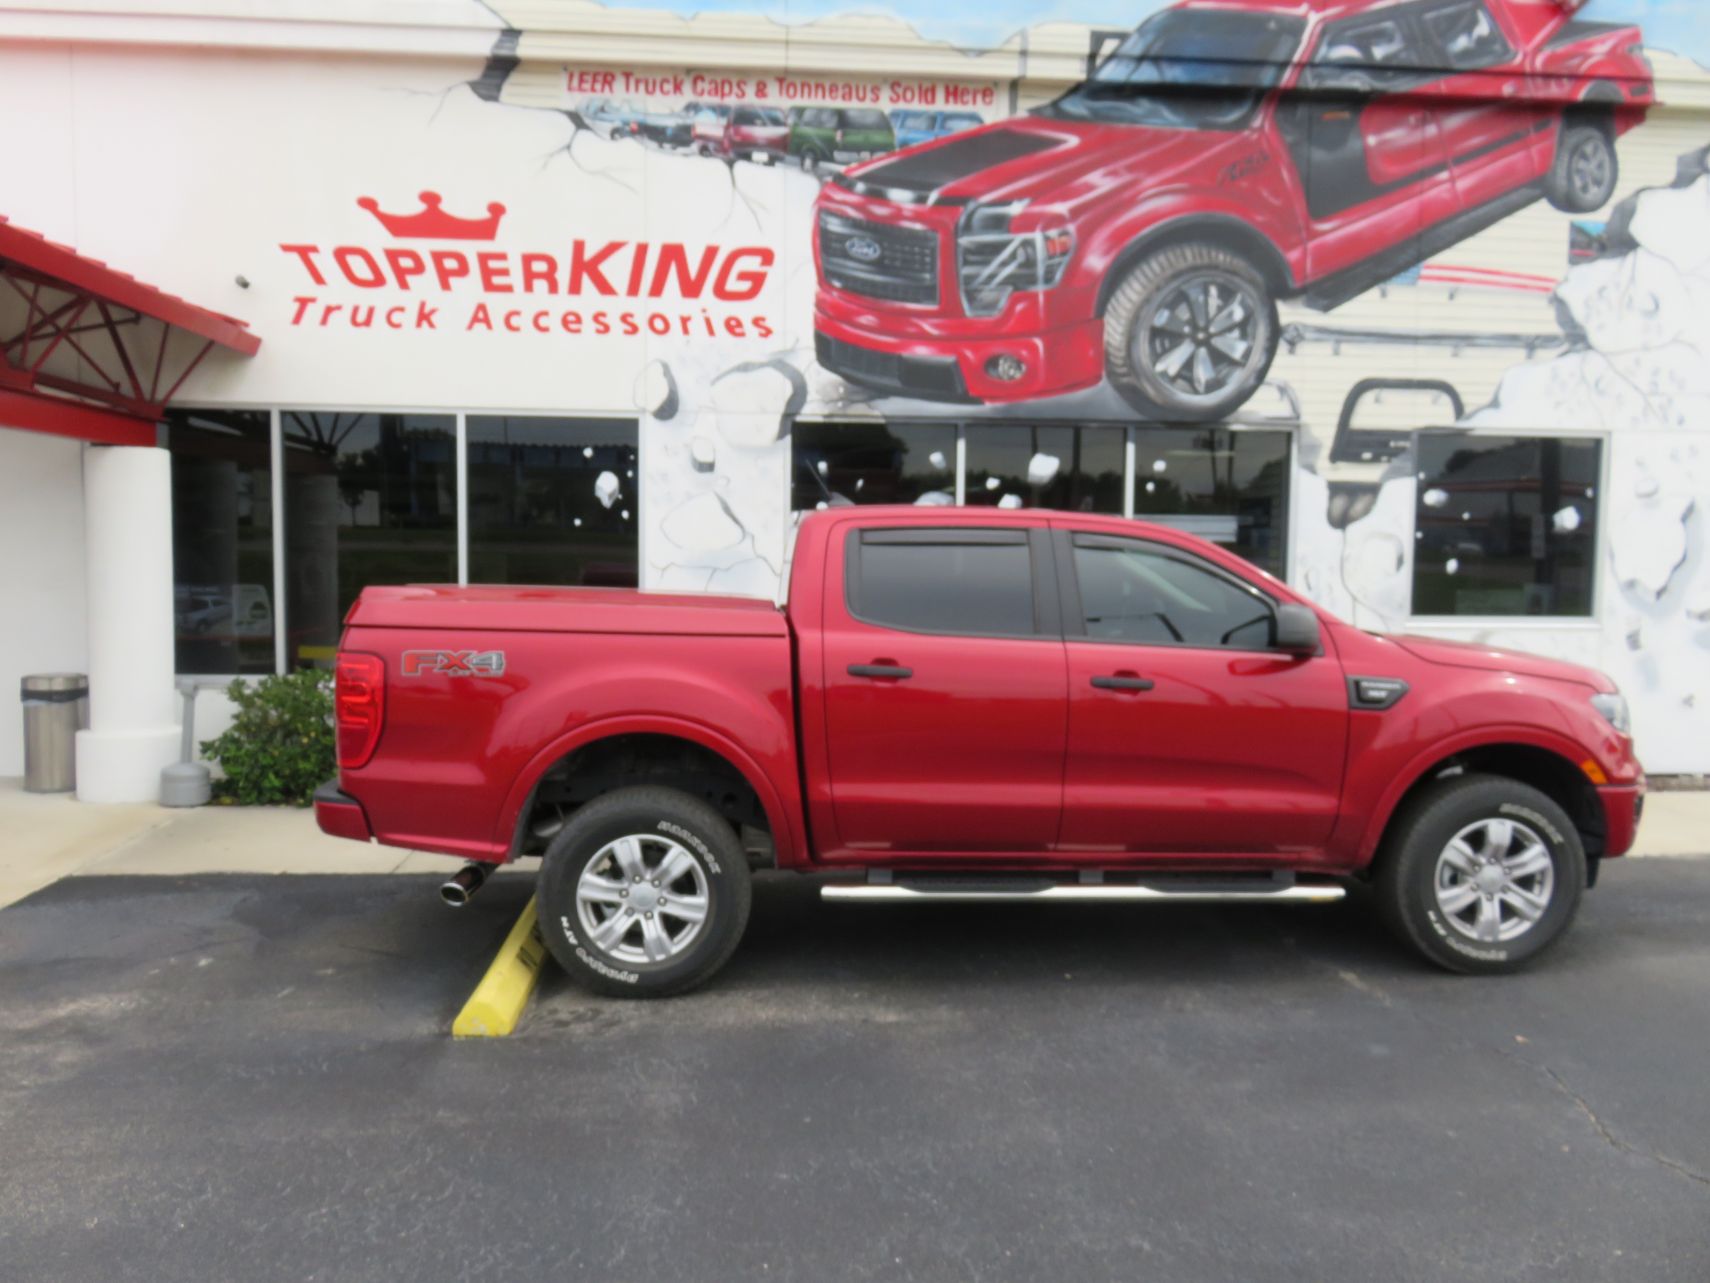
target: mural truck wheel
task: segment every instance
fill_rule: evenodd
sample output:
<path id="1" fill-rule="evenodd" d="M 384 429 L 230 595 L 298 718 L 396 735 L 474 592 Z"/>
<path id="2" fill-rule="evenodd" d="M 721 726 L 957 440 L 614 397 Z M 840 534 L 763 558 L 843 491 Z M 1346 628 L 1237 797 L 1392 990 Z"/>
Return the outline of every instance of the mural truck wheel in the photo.
<path id="1" fill-rule="evenodd" d="M 1563 124 L 1558 139 L 1556 155 L 1546 179 L 1546 194 L 1550 203 L 1559 210 L 1571 213 L 1587 213 L 1600 208 L 1613 197 L 1618 179 L 1618 160 L 1611 137 L 1605 129 L 1595 124 L 1568 121 Z"/>
<path id="2" fill-rule="evenodd" d="M 1245 403 L 1264 380 L 1276 352 L 1279 330 L 1275 304 L 1262 274 L 1247 260 L 1221 247 L 1194 243 L 1162 248 L 1139 260 L 1119 282 L 1106 308 L 1104 334 L 1106 373 L 1113 387 L 1141 413 L 1175 421 L 1204 421 L 1224 418 Z"/>

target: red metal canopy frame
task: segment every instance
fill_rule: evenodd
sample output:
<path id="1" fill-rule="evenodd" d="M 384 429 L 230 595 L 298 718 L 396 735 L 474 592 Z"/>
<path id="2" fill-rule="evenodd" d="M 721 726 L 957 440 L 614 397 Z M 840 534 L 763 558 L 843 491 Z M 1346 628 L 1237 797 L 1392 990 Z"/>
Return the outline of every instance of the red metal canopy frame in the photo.
<path id="1" fill-rule="evenodd" d="M 0 218 L 0 301 L 14 310 L 13 296 L 24 304 L 21 322 L 13 332 L 0 334 L 0 424 L 109 444 L 153 446 L 164 407 L 216 344 L 248 357 L 261 345 L 244 321 L 203 309 Z M 158 336 L 145 332 L 144 318 L 160 323 Z M 55 373 L 46 367 L 56 354 L 62 357 Z M 80 359 L 68 374 L 67 353 Z"/>

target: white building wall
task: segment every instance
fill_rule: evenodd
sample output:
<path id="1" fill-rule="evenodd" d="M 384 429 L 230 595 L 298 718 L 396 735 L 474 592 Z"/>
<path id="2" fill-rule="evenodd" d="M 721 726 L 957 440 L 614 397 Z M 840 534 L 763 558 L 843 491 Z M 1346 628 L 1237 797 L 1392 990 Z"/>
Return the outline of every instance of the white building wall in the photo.
<path id="1" fill-rule="evenodd" d="M 24 769 L 21 707 L 18 696 L 20 678 L 33 672 L 87 671 L 87 622 L 81 444 L 72 440 L 0 427 L 0 666 L 0 777 L 21 776 Z"/>
<path id="2" fill-rule="evenodd" d="M 620 415 L 641 418 L 640 497 L 633 507 L 646 584 L 770 593 L 782 560 L 788 518 L 789 414 L 856 418 L 876 410 L 817 366 L 812 351 L 811 207 L 818 181 L 794 168 L 723 162 L 611 139 L 575 123 L 578 66 L 696 68 L 721 55 L 632 6 L 446 3 L 431 18 L 459 13 L 457 39 L 435 43 L 393 32 L 332 59 L 314 39 L 226 49 L 143 22 L 112 43 L 0 48 L 0 115 L 48 122 L 0 141 L 0 212 L 194 300 L 247 318 L 265 343 L 253 361 L 214 354 L 179 397 L 197 405 Z M 1652 189 L 1634 233 L 1642 250 L 1569 269 L 1569 218 L 1539 204 L 1456 246 L 1448 262 L 1475 275 L 1474 285 L 1428 280 L 1374 290 L 1326 316 L 1285 304 L 1283 321 L 1305 327 L 1271 370 L 1297 441 L 1291 505 L 1291 581 L 1346 618 L 1381 631 L 1424 631 L 1555 655 L 1607 669 L 1633 698 L 1643 760 L 1654 772 L 1706 770 L 1710 585 L 1704 522 L 1706 261 L 1697 252 L 1710 181 L 1671 191 L 1682 158 L 1710 142 L 1705 69 L 1653 47 L 1665 108 L 1620 142 L 1622 181 L 1602 221 L 1640 189 Z M 1370 377 L 1436 377 L 1453 385 L 1475 430 L 1593 435 L 1605 444 L 1595 614 L 1583 620 L 1416 619 L 1411 598 L 1415 489 L 1412 459 L 1330 462 L 1339 408 L 1351 389 Z M 689 316 L 690 333 L 594 331 L 595 311 L 648 313 L 650 301 L 518 293 L 515 263 L 526 252 L 566 255 L 573 240 L 768 248 L 777 254 L 758 297 L 711 311 L 746 323 L 743 337 L 694 331 L 704 309 L 670 297 L 658 309 Z M 338 246 L 374 257 L 409 248 L 363 201 L 393 215 L 415 212 L 424 189 L 465 220 L 505 206 L 491 240 L 413 245 L 509 254 L 506 287 L 360 284 L 332 268 Z M 990 116 L 1007 115 L 1008 88 L 1024 63 L 992 51 L 977 61 L 947 47 L 909 72 L 1003 86 Z M 1108 388 L 976 415 L 990 421 L 1132 419 Z M 1087 31 L 1054 23 L 1061 66 L 1047 74 L 1035 39 L 1024 74 L 1054 88 L 1079 74 Z M 520 65 L 481 94 L 468 87 L 489 68 L 494 13 L 524 30 Z M 752 66 L 820 74 L 795 27 L 793 52 L 749 49 Z M 1369 513 L 1332 522 L 1335 485 L 1368 491 Z M 1476 284 L 1477 272 L 1519 272 L 1540 288 L 1519 290 Z M 201 738 L 227 710 L 218 696 L 202 699 Z M 1270 423 L 1272 402 L 1256 397 L 1244 420 Z M 70 25 L 29 31 L 36 39 L 75 38 Z M 57 520 L 82 528 L 78 493 Z M 1410 426 L 1446 426 L 1457 417 L 1441 411 Z M 769 24 L 752 15 L 742 31 L 765 39 Z M 1600 377 L 1563 379 L 1603 361 Z M 1425 343 L 1459 335 L 1496 342 Z"/>

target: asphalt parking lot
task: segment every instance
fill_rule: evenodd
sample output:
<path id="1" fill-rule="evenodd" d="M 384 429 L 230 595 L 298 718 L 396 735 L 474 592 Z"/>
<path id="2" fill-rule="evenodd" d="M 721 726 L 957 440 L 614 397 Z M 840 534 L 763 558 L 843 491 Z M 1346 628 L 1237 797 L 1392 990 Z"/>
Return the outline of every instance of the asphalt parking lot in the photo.
<path id="1" fill-rule="evenodd" d="M 1710 861 L 1656 858 L 1611 867 L 1566 943 L 1538 970 L 1505 980 L 1465 980 L 1429 971 L 1385 938 L 1357 904 L 1315 909 L 821 905 L 800 879 L 763 879 L 745 948 L 707 991 L 657 1004 L 587 997 L 551 968 L 521 1029 L 509 1040 L 453 1042 L 445 1030 L 530 890 L 525 879 L 500 879 L 461 914 L 440 907 L 430 877 L 90 877 L 61 881 L 0 915 L 0 1276 L 8 1280 L 853 1279 L 1679 1279 L 1703 1283 L 1710 1265 Z"/>

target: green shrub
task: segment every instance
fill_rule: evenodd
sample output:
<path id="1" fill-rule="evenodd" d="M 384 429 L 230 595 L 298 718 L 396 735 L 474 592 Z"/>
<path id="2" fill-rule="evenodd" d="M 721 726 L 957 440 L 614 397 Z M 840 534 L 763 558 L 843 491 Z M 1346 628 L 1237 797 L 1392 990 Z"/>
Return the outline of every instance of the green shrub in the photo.
<path id="1" fill-rule="evenodd" d="M 310 804 L 315 787 L 336 775 L 332 674 L 307 669 L 284 676 L 268 676 L 253 684 L 235 679 L 226 692 L 238 709 L 234 721 L 223 734 L 200 745 L 204 756 L 220 765 L 225 777 L 214 782 L 214 796 L 220 801 L 245 805 L 288 804 L 302 806 Z"/>

